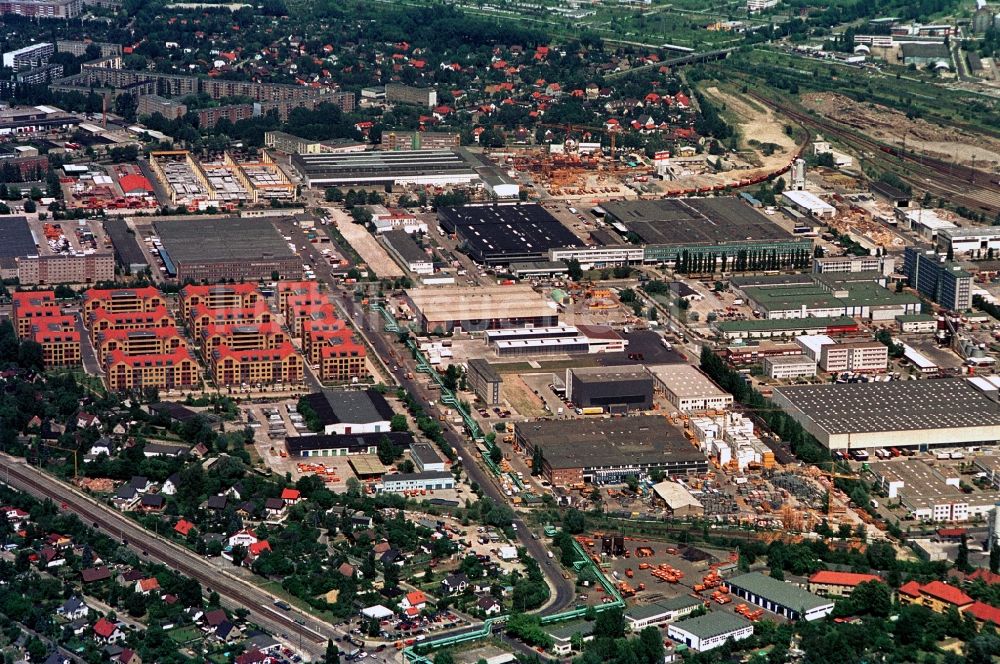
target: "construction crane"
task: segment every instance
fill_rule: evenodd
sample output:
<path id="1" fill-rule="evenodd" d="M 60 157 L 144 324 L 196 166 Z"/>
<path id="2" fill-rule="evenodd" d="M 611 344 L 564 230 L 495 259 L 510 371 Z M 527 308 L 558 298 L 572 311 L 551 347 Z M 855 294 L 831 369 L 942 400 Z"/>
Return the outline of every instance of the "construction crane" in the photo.
<path id="1" fill-rule="evenodd" d="M 616 138 L 618 133 L 620 133 L 620 126 L 608 127 L 600 127 L 570 124 L 546 123 L 539 123 L 539 126 L 550 128 L 561 129 L 566 132 L 567 139 L 574 133 L 595 132 L 608 135 L 610 140 L 610 153 L 613 169 L 617 169 L 616 150 Z"/>

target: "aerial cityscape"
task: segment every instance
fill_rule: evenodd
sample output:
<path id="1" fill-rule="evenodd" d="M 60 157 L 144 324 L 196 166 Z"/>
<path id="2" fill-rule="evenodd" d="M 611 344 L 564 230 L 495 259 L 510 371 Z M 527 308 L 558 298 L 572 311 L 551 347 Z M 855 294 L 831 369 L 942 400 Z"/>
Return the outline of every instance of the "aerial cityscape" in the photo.
<path id="1" fill-rule="evenodd" d="M 990 0 L 197 0 L 0 0 L 0 653 L 5 664 L 990 664 L 1000 657 L 1000 5 Z"/>

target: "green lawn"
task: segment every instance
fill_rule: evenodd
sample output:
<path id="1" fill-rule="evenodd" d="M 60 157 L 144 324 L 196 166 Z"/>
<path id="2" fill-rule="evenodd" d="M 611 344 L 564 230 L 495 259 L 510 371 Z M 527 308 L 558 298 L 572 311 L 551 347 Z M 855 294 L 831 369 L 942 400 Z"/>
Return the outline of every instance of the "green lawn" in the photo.
<path id="1" fill-rule="evenodd" d="M 168 636 L 174 641 L 179 644 L 183 644 L 197 640 L 199 640 L 202 636 L 199 630 L 193 626 L 186 626 L 168 631 Z"/>

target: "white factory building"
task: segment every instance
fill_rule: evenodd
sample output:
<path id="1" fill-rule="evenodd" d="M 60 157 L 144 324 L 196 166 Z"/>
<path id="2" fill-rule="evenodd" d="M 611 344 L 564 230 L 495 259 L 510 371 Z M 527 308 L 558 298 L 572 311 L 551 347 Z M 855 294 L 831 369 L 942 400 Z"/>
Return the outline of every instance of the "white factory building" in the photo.
<path id="1" fill-rule="evenodd" d="M 713 410 L 727 410 L 733 406 L 733 396 L 720 388 L 705 374 L 693 366 L 685 364 L 647 365 L 648 370 L 656 380 L 657 385 L 674 408 L 681 412 L 687 412 Z"/>
<path id="2" fill-rule="evenodd" d="M 782 197 L 790 203 L 793 208 L 810 215 L 818 219 L 833 219 L 836 215 L 836 208 L 810 192 L 794 190 L 782 191 Z"/>
<path id="3" fill-rule="evenodd" d="M 762 359 L 762 366 L 765 374 L 770 378 L 778 380 L 784 379 L 815 376 L 817 372 L 816 362 L 804 355 L 781 355 L 777 356 L 767 356 Z"/>
<path id="4" fill-rule="evenodd" d="M 994 443 L 1000 440 L 1000 409 L 991 394 L 985 392 L 967 378 L 774 387 L 773 401 L 795 419 L 822 444 L 832 450 L 849 450 L 897 447 L 926 449 L 936 447 Z"/>

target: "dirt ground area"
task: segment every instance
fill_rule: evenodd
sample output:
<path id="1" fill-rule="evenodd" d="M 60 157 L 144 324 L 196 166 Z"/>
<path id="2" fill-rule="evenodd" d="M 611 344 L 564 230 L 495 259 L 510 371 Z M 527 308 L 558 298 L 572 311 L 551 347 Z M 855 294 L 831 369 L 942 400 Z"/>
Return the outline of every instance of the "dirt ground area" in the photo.
<path id="1" fill-rule="evenodd" d="M 907 148 L 919 149 L 930 156 L 947 159 L 956 159 L 971 166 L 973 155 L 977 165 L 981 167 L 1000 165 L 1000 142 L 989 137 L 931 123 L 921 119 L 908 119 L 904 113 L 884 106 L 857 102 L 845 96 L 834 93 L 810 93 L 802 96 L 802 104 L 826 117 L 856 128 L 874 138 L 894 143 L 901 143 L 905 137 Z"/>
<path id="2" fill-rule="evenodd" d="M 363 226 L 354 222 L 346 213 L 336 208 L 325 208 L 330 217 L 336 225 L 337 229 L 377 276 L 390 278 L 406 276 L 404 272 L 392 259 L 383 247 L 368 232 Z"/>
<path id="3" fill-rule="evenodd" d="M 501 388 L 501 398 L 511 405 L 514 411 L 524 417 L 539 417 L 547 414 L 543 408 L 540 400 L 533 392 L 531 387 L 527 385 L 520 375 L 512 374 L 506 374 Z"/>
<path id="4" fill-rule="evenodd" d="M 751 138 L 762 144 L 772 143 L 780 147 L 772 155 L 768 156 L 758 153 L 762 170 L 771 170 L 786 165 L 797 148 L 795 141 L 785 133 L 783 123 L 771 110 L 726 93 L 715 87 L 710 87 L 704 91 L 715 100 L 725 105 L 727 111 L 734 113 L 741 118 L 739 129 L 746 147 L 752 147 L 745 143 Z"/>

